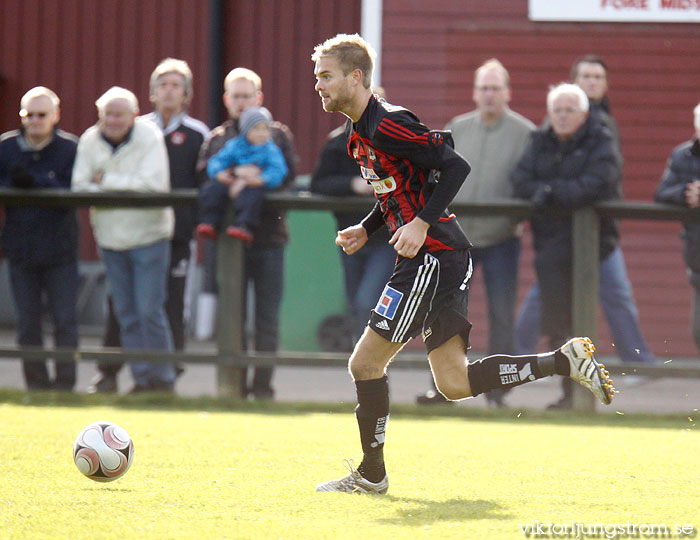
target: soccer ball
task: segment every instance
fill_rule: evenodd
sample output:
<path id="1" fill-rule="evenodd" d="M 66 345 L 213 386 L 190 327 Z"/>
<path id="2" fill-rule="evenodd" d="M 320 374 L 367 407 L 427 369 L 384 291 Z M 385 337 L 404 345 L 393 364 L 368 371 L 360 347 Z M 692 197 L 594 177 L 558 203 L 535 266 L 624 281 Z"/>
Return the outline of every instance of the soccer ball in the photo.
<path id="1" fill-rule="evenodd" d="M 126 430 L 113 423 L 105 421 L 99 421 L 86 426 L 75 439 L 73 454 L 75 464 L 81 473 L 93 480 L 99 482 L 109 482 L 121 477 L 127 472 L 133 460 L 134 454 L 134 445 Z"/>

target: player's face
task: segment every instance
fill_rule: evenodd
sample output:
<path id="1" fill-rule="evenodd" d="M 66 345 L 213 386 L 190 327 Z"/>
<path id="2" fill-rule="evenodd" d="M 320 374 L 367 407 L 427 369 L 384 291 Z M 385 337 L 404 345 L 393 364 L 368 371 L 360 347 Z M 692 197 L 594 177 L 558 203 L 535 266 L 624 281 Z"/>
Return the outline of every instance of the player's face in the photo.
<path id="1" fill-rule="evenodd" d="M 224 95 L 224 103 L 231 118 L 238 119 L 243 111 L 249 107 L 262 105 L 263 97 L 262 92 L 256 89 L 255 85 L 252 81 L 245 79 L 236 79 L 230 83 Z"/>
<path id="2" fill-rule="evenodd" d="M 507 104 L 510 100 L 510 90 L 506 82 L 505 74 L 500 69 L 483 70 L 476 76 L 473 95 L 473 99 L 479 111 L 485 116 L 499 118 L 505 110 Z"/>
<path id="3" fill-rule="evenodd" d="M 48 138 L 51 134 L 59 118 L 59 113 L 51 101 L 47 96 L 37 96 L 29 101 L 24 109 L 20 113 L 22 124 L 26 134 L 29 139 L 38 142 Z"/>
<path id="4" fill-rule="evenodd" d="M 608 89 L 606 72 L 603 66 L 597 63 L 592 63 L 584 62 L 579 65 L 577 75 L 574 82 L 583 89 L 589 99 L 599 103 L 605 95 Z"/>
<path id="5" fill-rule="evenodd" d="M 323 109 L 327 112 L 344 112 L 351 101 L 351 86 L 349 81 L 351 74 L 345 75 L 336 58 L 332 57 L 321 57 L 316 61 L 314 73 L 316 78 L 315 89 L 321 98 Z"/>
<path id="6" fill-rule="evenodd" d="M 549 112 L 550 119 L 553 130 L 562 140 L 566 140 L 572 136 L 585 123 L 587 116 L 587 112 L 582 111 L 576 96 L 569 94 L 561 94 L 552 102 L 552 108 Z"/>
<path id="7" fill-rule="evenodd" d="M 105 137 L 112 142 L 119 143 L 124 139 L 133 125 L 137 113 L 133 112 L 130 105 L 126 99 L 114 99 L 105 105 L 100 116 L 99 123 L 100 130 Z"/>
<path id="8" fill-rule="evenodd" d="M 156 110 L 160 112 L 165 112 L 178 113 L 184 110 L 189 100 L 186 89 L 185 80 L 181 74 L 172 72 L 174 73 L 166 73 L 159 77 L 155 83 L 151 100 Z"/>

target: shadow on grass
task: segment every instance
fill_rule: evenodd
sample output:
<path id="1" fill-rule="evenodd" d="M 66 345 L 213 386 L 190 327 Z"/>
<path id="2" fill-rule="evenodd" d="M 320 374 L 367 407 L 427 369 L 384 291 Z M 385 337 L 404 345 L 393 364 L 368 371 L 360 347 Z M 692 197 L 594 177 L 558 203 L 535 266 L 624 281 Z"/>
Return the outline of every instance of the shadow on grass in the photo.
<path id="1" fill-rule="evenodd" d="M 386 499 L 402 506 L 394 516 L 387 516 L 377 519 L 379 523 L 395 525 L 422 526 L 428 525 L 438 522 L 479 520 L 505 520 L 513 518 L 512 514 L 507 513 L 503 507 L 494 501 L 480 499 L 474 500 L 458 498 L 436 501 L 387 495 Z"/>
<path id="2" fill-rule="evenodd" d="M 222 397 L 208 397 L 190 398 L 160 393 L 147 393 L 135 395 L 109 394 L 89 394 L 47 391 L 39 392 L 29 392 L 13 389 L 0 389 L 0 403 L 40 407 L 46 406 L 65 407 L 108 407 L 143 410 L 229 412 L 280 415 L 325 414 L 353 414 L 356 402 L 325 403 L 313 402 L 248 401 Z M 689 416 L 694 417 L 698 412 L 692 412 L 667 415 L 633 414 L 616 415 L 585 412 L 514 409 L 481 409 L 447 406 L 434 406 L 428 407 L 409 404 L 393 404 L 391 408 L 392 419 L 397 420 L 407 418 L 429 421 L 459 418 L 472 421 L 499 422 L 506 424 L 532 424 L 637 427 L 645 428 L 682 429 L 690 428 Z"/>

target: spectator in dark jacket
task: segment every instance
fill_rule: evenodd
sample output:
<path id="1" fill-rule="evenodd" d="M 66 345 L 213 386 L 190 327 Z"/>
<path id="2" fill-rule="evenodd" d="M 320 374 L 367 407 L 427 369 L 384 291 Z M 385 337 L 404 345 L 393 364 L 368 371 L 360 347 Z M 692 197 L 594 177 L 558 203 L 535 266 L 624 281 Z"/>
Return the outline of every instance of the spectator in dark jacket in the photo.
<path id="1" fill-rule="evenodd" d="M 656 360 L 645 339 L 640 327 L 639 316 L 631 283 L 628 276 L 623 252 L 619 244 L 599 267 L 599 301 L 615 344 L 615 350 L 623 362 L 643 363 L 654 363 Z M 608 87 L 608 69 L 606 64 L 599 56 L 588 54 L 577 59 L 571 69 L 571 81 L 583 89 L 589 99 L 589 115 L 607 127 L 612 134 L 619 151 L 621 145 L 618 127 L 611 113 L 610 103 L 607 95 Z M 536 352 L 539 339 L 539 287 L 535 284 L 526 295 L 519 312 L 516 327 L 516 350 L 518 354 Z M 618 194 L 622 199 L 623 191 L 621 181 L 618 185 Z M 631 383 L 634 377 L 628 375 L 626 382 Z"/>
<path id="2" fill-rule="evenodd" d="M 700 208 L 700 104 L 694 108 L 694 123 L 696 134 L 692 139 L 681 144 L 672 151 L 659 185 L 655 194 L 655 201 L 693 208 Z M 690 283 L 694 290 L 691 324 L 693 337 L 700 351 L 700 223 L 684 223 L 681 235 L 684 246 L 684 257 Z"/>
<path id="3" fill-rule="evenodd" d="M 253 243 L 245 246 L 244 262 L 245 266 L 245 293 L 248 289 L 247 284 L 252 282 L 254 295 L 254 350 L 270 352 L 277 350 L 279 343 L 279 324 L 284 281 L 284 251 L 288 238 L 285 211 L 263 205 Z M 206 170 L 209 158 L 215 155 L 230 140 L 239 135 L 241 113 L 252 106 L 262 106 L 264 98 L 261 77 L 247 68 L 238 67 L 233 69 L 225 78 L 223 100 L 230 118 L 212 131 L 200 150 L 197 168 L 198 173 L 203 180 L 207 179 Z M 271 124 L 271 140 L 279 147 L 284 156 L 288 171 L 286 176 L 278 190 L 288 189 L 296 174 L 296 156 L 292 134 L 288 127 L 278 121 Z M 273 367 L 259 366 L 254 369 L 251 384 L 247 382 L 247 368 L 243 368 L 241 374 L 241 392 L 244 397 L 249 395 L 257 399 L 271 399 L 275 396 L 272 385 Z M 203 288 L 207 293 L 215 292 L 216 280 L 210 275 L 205 281 Z M 208 262 L 209 269 L 215 268 L 215 250 L 211 250 Z M 251 183 L 255 180 L 249 175 L 247 182 Z"/>
<path id="4" fill-rule="evenodd" d="M 17 341 L 20 346 L 43 346 L 41 321 L 42 293 L 46 294 L 49 309 L 54 328 L 55 346 L 76 348 L 78 344 L 76 307 L 78 283 L 78 227 L 75 208 L 7 207 L 2 236 L 2 247 L 8 258 L 11 287 L 15 304 L 18 330 Z M 60 117 L 59 99 L 53 91 L 44 87 L 34 87 L 22 97 L 20 115 L 22 123 L 21 129 L 5 133 L 0 138 L 0 186 L 27 189 L 53 188 L 70 189 L 72 171 L 77 145 L 76 137 L 57 128 Z M 71 390 L 75 382 L 75 364 L 71 362 L 57 363 L 55 380 L 51 381 L 44 361 L 23 361 L 23 371 L 28 390 L 43 389 Z"/>
<path id="5" fill-rule="evenodd" d="M 574 209 L 590 205 L 598 201 L 618 198 L 617 187 L 620 180 L 622 160 L 612 134 L 604 125 L 588 114 L 589 106 L 588 98 L 580 87 L 570 84 L 562 84 L 550 90 L 547 99 L 547 108 L 550 122 L 534 132 L 530 141 L 512 176 L 515 196 L 533 201 L 535 208 L 531 221 L 534 238 L 536 270 L 541 291 L 542 313 L 542 332 L 555 344 L 566 340 L 571 333 L 572 216 L 553 216 L 545 211 L 551 208 Z M 600 256 L 602 262 L 617 246 L 618 233 L 615 221 L 601 217 L 600 232 Z M 564 401 L 560 406 L 571 406 L 570 385 L 565 385 Z"/>

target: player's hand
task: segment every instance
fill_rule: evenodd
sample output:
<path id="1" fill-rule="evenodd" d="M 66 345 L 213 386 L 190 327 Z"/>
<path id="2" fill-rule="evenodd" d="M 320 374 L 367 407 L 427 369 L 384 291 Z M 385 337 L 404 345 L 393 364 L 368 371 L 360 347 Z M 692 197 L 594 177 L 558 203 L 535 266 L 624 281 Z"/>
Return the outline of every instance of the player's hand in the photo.
<path id="1" fill-rule="evenodd" d="M 337 236 L 335 241 L 336 245 L 340 246 L 346 254 L 351 255 L 364 246 L 368 239 L 367 230 L 360 224 L 358 224 L 337 232 Z"/>
<path id="2" fill-rule="evenodd" d="M 388 243 L 395 245 L 393 246 L 398 255 L 407 258 L 413 258 L 424 244 L 430 225 L 421 219 L 417 217 L 410 222 L 398 228 Z"/>

